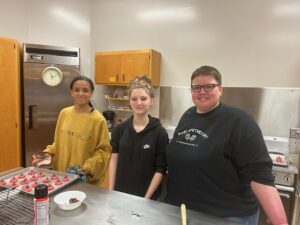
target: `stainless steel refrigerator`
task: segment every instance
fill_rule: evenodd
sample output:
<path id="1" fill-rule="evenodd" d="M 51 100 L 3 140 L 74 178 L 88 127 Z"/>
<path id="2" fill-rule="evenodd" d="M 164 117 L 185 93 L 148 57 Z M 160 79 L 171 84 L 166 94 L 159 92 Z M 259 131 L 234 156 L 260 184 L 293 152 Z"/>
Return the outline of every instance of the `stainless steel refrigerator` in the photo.
<path id="1" fill-rule="evenodd" d="M 31 166 L 32 154 L 44 150 L 46 146 L 53 143 L 56 123 L 60 110 L 73 104 L 73 100 L 70 94 L 70 83 L 72 79 L 80 74 L 80 52 L 78 48 L 75 48 L 30 44 L 25 43 L 23 47 L 23 62 L 22 85 L 22 109 L 23 137 L 22 141 L 23 155 L 23 166 Z"/>

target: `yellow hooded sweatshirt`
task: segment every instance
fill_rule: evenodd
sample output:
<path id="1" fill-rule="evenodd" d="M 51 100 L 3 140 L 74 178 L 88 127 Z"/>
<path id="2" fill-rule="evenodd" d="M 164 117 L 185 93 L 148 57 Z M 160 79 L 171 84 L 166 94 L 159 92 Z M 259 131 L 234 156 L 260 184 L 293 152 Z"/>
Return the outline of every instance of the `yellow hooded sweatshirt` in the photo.
<path id="1" fill-rule="evenodd" d="M 87 178 L 87 182 L 93 184 L 101 185 L 105 177 L 111 154 L 110 140 L 109 133 L 106 121 L 102 114 L 98 110 L 94 109 L 91 113 L 86 114 L 76 112 L 74 105 L 63 109 L 60 113 L 57 121 L 54 139 L 54 144 L 47 146 L 46 152 L 55 154 L 53 161 L 53 169 L 62 172 L 66 172 L 68 167 L 73 167 L 79 165 L 85 168 L 85 172 L 88 174 Z"/>

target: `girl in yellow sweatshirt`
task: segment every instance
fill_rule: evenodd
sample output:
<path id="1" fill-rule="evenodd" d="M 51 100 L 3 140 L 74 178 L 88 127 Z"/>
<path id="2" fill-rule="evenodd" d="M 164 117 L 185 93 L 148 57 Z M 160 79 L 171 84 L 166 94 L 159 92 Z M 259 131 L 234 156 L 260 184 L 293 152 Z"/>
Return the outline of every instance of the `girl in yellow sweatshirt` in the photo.
<path id="1" fill-rule="evenodd" d="M 61 110 L 57 121 L 54 139 L 54 143 L 48 146 L 44 151 L 53 155 L 53 169 L 58 171 L 67 172 L 67 168 L 80 165 L 82 170 L 87 174 L 87 182 L 93 184 L 101 185 L 104 179 L 108 166 L 111 153 L 111 149 L 109 141 L 109 133 L 106 121 L 102 114 L 96 109 L 95 110 L 90 102 L 94 89 L 93 83 L 89 78 L 82 76 L 78 76 L 70 83 L 71 94 L 74 99 L 74 106 L 68 107 Z"/>

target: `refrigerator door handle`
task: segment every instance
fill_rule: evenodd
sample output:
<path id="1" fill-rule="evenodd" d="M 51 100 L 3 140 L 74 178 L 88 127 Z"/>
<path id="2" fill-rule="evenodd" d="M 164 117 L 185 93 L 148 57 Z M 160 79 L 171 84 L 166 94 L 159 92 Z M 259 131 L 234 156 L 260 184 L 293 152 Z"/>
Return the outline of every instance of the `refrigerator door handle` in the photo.
<path id="1" fill-rule="evenodd" d="M 43 60 L 43 56 L 41 55 L 31 55 L 31 59 L 36 60 L 41 60 L 39 61 Z"/>
<path id="2" fill-rule="evenodd" d="M 37 112 L 38 110 L 37 105 L 29 105 L 29 129 L 38 129 L 38 123 Z"/>

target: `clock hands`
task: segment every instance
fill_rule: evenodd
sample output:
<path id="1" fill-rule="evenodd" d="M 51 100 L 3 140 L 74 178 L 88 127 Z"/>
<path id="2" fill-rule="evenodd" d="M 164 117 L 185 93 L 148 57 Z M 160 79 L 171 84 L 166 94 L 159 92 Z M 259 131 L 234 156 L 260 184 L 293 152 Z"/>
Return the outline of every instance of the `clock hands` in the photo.
<path id="1" fill-rule="evenodd" d="M 55 73 L 54 72 L 54 76 L 52 72 L 54 71 L 50 71 L 51 80 L 52 79 L 55 77 L 59 77 L 59 74 Z"/>

